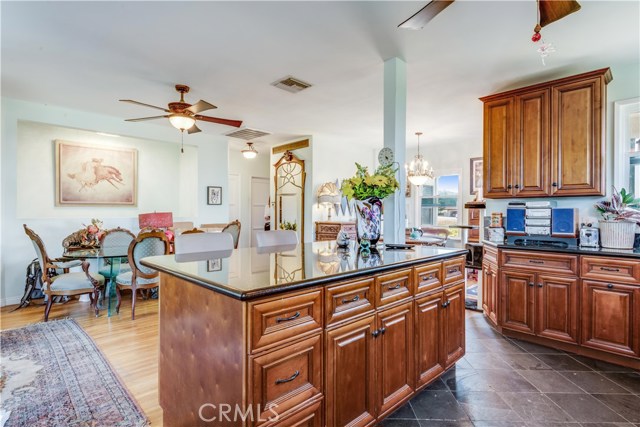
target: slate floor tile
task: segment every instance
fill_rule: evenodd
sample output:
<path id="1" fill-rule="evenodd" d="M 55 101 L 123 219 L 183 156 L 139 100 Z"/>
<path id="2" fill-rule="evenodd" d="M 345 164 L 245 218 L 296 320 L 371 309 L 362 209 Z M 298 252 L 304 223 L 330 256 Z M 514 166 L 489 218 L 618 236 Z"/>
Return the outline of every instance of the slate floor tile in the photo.
<path id="1" fill-rule="evenodd" d="M 540 371 L 528 370 L 526 371 L 518 371 L 519 374 L 532 384 L 540 391 L 546 393 L 584 393 L 584 391 L 558 372 L 554 371 Z"/>
<path id="2" fill-rule="evenodd" d="M 581 423 L 580 426 L 583 427 L 632 427 L 635 425 L 631 423 Z"/>
<path id="3" fill-rule="evenodd" d="M 448 388 L 441 378 L 438 378 L 438 379 L 434 381 L 422 390 L 445 390 L 445 391 L 449 390 Z"/>
<path id="4" fill-rule="evenodd" d="M 559 373 L 581 388 L 588 393 L 627 393 L 627 391 L 623 388 L 606 378 L 598 372 L 569 372 L 565 371 Z"/>
<path id="5" fill-rule="evenodd" d="M 512 421 L 521 419 L 502 398 L 495 392 L 489 392 L 485 391 L 479 392 L 460 391 L 458 392 L 452 392 L 454 396 L 469 416 L 472 421 L 495 420 Z"/>
<path id="6" fill-rule="evenodd" d="M 410 404 L 406 403 L 401 407 L 388 416 L 389 419 L 416 419 L 416 417 Z"/>
<path id="7" fill-rule="evenodd" d="M 487 369 L 485 370 L 462 371 L 444 379 L 448 387 L 453 391 L 517 391 L 515 392 L 537 391 L 535 387 L 516 372 L 511 370 Z"/>
<path id="8" fill-rule="evenodd" d="M 419 421 L 415 420 L 393 419 L 387 418 L 377 425 L 380 427 L 420 427 Z"/>
<path id="9" fill-rule="evenodd" d="M 632 372 L 624 373 L 614 373 L 604 372 L 603 375 L 607 378 L 613 381 L 617 384 L 623 387 L 631 392 L 636 394 L 640 394 L 640 374 Z"/>
<path id="10" fill-rule="evenodd" d="M 417 419 L 434 420 L 439 420 L 460 421 L 469 420 L 469 418 L 464 410 L 454 397 L 450 391 L 424 391 L 419 393 L 416 397 L 412 398 L 410 402 Z"/>
<path id="11" fill-rule="evenodd" d="M 480 353 L 469 353 L 464 356 L 463 359 L 470 364 L 471 367 L 475 369 L 502 369 L 511 370 L 512 368 L 505 362 L 501 359 L 492 354 Z"/>
<path id="12" fill-rule="evenodd" d="M 548 347 L 515 339 L 509 339 L 514 343 L 529 353 L 536 354 L 564 354 L 564 352 Z"/>
<path id="13" fill-rule="evenodd" d="M 614 412 L 593 396 L 585 394 L 573 394 L 551 393 L 545 395 L 549 398 L 578 422 L 625 422 L 626 420 Z"/>
<path id="14" fill-rule="evenodd" d="M 484 340 L 473 338 L 466 337 L 466 352 L 469 353 L 488 353 L 489 351 L 488 349 L 483 343 Z"/>
<path id="15" fill-rule="evenodd" d="M 640 396 L 629 394 L 594 394 L 593 396 L 628 421 L 634 423 L 640 423 Z"/>
<path id="16" fill-rule="evenodd" d="M 482 342 L 488 348 L 490 352 L 495 353 L 503 354 L 520 353 L 527 353 L 524 349 L 515 343 L 502 338 L 498 339 L 487 339 Z"/>
<path id="17" fill-rule="evenodd" d="M 563 423 L 576 421 L 572 417 L 541 393 L 499 393 L 503 400 L 524 420 L 528 422 L 546 422 Z"/>
<path id="18" fill-rule="evenodd" d="M 431 420 L 419 420 L 420 427 L 474 427 L 474 424 L 470 421 L 453 421 Z"/>
<path id="19" fill-rule="evenodd" d="M 525 421 L 474 421 L 474 427 L 527 427 Z"/>
<path id="20" fill-rule="evenodd" d="M 500 354 L 500 358 L 506 363 L 513 369 L 518 370 L 551 370 L 551 367 L 547 365 L 535 356 L 533 354 L 521 353 L 515 353 L 511 354 Z"/>
<path id="21" fill-rule="evenodd" d="M 578 355 L 573 355 L 572 357 L 582 363 L 588 366 L 596 371 L 607 372 L 637 372 L 630 368 L 601 361 Z"/>
<path id="22" fill-rule="evenodd" d="M 559 371 L 591 371 L 591 368 L 579 362 L 570 356 L 565 354 L 539 354 L 536 356 L 553 369 Z"/>

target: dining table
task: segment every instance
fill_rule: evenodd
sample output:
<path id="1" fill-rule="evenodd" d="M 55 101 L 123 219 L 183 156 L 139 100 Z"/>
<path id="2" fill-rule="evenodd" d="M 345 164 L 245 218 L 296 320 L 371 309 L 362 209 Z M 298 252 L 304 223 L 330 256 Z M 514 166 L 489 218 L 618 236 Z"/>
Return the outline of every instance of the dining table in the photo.
<path id="1" fill-rule="evenodd" d="M 103 291 L 101 300 L 103 305 L 98 308 L 104 308 L 104 299 L 107 298 L 107 314 L 109 318 L 115 312 L 116 304 L 116 278 L 120 271 L 122 262 L 127 260 L 128 256 L 128 252 L 129 245 L 122 246 L 95 247 L 87 248 L 71 248 L 66 250 L 61 256 L 66 259 L 96 260 L 99 266 L 101 260 L 106 261 L 109 266 L 109 280 L 105 281 L 106 287 Z"/>

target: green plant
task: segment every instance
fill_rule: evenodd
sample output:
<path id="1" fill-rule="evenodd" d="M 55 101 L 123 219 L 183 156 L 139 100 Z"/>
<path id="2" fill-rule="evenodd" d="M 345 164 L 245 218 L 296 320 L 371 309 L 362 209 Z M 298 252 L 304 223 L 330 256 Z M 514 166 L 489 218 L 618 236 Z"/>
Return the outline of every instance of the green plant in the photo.
<path id="1" fill-rule="evenodd" d="M 640 226 L 640 210 L 636 209 L 640 204 L 640 199 L 635 199 L 632 193 L 629 193 L 623 188 L 618 192 L 614 186 L 612 196 L 610 201 L 603 201 L 596 203 L 595 207 L 600 213 L 605 220 L 624 221 L 633 222 Z"/>
<path id="2" fill-rule="evenodd" d="M 356 173 L 353 177 L 343 180 L 341 188 L 342 194 L 349 199 L 364 200 L 373 197 L 383 199 L 395 192 L 399 188 L 399 184 L 396 178 L 396 173 L 398 169 L 394 169 L 393 165 L 385 166 L 380 166 L 375 170 L 374 174 L 370 174 L 367 167 L 355 163 L 357 169 Z"/>
<path id="3" fill-rule="evenodd" d="M 293 223 L 287 222 L 289 221 L 285 221 L 280 224 L 280 229 L 285 230 L 290 230 L 297 231 L 297 225 L 295 221 Z"/>

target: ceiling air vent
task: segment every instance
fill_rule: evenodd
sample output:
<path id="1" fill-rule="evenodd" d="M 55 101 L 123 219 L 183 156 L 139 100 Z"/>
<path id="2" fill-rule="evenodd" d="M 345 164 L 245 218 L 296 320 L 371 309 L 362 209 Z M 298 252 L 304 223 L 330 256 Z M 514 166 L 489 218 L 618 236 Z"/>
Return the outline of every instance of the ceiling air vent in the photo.
<path id="1" fill-rule="evenodd" d="M 255 129 L 247 128 L 241 128 L 236 130 L 235 130 L 225 134 L 224 135 L 234 138 L 236 138 L 248 141 L 254 139 L 259 138 L 263 136 L 270 135 L 270 132 L 267 132 Z"/>
<path id="2" fill-rule="evenodd" d="M 291 76 L 279 80 L 271 84 L 279 88 L 292 93 L 297 93 L 308 88 L 312 86 L 311 84 L 305 82 Z"/>

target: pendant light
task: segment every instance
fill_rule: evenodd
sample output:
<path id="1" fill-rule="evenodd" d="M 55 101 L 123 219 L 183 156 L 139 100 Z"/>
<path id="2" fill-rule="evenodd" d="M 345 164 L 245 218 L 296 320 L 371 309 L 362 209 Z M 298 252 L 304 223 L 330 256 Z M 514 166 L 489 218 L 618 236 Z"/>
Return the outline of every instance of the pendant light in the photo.
<path id="1" fill-rule="evenodd" d="M 241 151 L 243 156 L 247 159 L 252 159 L 256 157 L 258 153 L 253 146 L 253 142 L 247 142 L 247 148 Z"/>
<path id="2" fill-rule="evenodd" d="M 413 185 L 419 186 L 424 184 L 429 179 L 434 177 L 433 169 L 423 157 L 420 153 L 420 137 L 423 132 L 416 132 L 418 139 L 418 152 L 409 165 L 405 165 L 408 179 Z"/>

